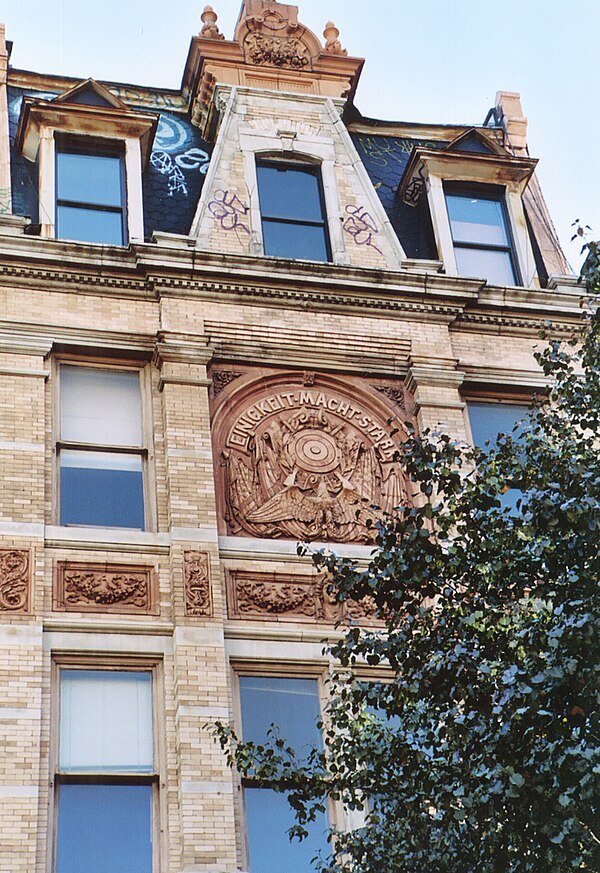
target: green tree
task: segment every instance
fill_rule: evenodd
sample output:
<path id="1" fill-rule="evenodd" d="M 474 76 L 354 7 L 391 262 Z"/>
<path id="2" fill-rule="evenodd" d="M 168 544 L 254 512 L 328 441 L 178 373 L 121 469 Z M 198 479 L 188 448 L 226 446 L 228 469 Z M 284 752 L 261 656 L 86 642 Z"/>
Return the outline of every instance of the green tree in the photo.
<path id="1" fill-rule="evenodd" d="M 552 342 L 537 358 L 552 387 L 548 396 L 536 401 L 523 424 L 511 435 L 502 435 L 489 451 L 460 447 L 445 435 L 424 434 L 405 443 L 404 464 L 419 498 L 378 524 L 377 545 L 367 568 L 323 552 L 312 557 L 319 568 L 327 570 L 339 600 L 372 597 L 386 626 L 378 632 L 352 625 L 330 650 L 340 666 L 322 728 L 325 748 L 301 763 L 274 730 L 270 747 L 241 743 L 225 724 L 219 730 L 221 743 L 240 772 L 287 793 L 299 820 L 292 836 L 301 834 L 329 798 L 365 812 L 365 826 L 333 835 L 331 858 L 317 859 L 317 866 L 332 873 L 557 873 L 575 870 L 600 871 L 598 580 L 600 576 L 600 317 L 591 311 L 579 344 Z M 590 290 L 600 290 L 598 247 L 590 249 L 586 276 Z M 501 497 L 509 486 L 522 492 L 516 508 L 507 508 Z M 374 678 L 373 667 L 387 668 L 382 680 Z"/>

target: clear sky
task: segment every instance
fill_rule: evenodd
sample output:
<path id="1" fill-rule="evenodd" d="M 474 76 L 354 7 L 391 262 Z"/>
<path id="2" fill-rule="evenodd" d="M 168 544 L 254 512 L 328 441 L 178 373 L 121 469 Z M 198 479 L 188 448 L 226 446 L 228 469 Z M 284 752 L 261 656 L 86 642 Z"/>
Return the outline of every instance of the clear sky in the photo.
<path id="1" fill-rule="evenodd" d="M 600 82 L 600 0 L 426 0 L 299 0 L 300 20 L 320 36 L 329 18 L 341 29 L 341 41 L 351 54 L 367 58 L 355 101 L 362 114 L 383 119 L 443 123 L 482 123 L 499 90 L 520 91 L 529 124 L 530 155 L 540 159 L 538 172 L 549 207 L 569 260 L 578 268 L 580 244 L 570 244 L 571 222 L 579 218 L 600 236 L 600 112 L 598 108 L 598 86 Z M 0 13 L 14 46 L 11 62 L 15 67 L 78 77 L 175 88 L 179 87 L 190 38 L 200 30 L 203 2 L 187 0 L 3 0 Z M 212 0 L 222 32 L 231 39 L 242 0 Z"/>

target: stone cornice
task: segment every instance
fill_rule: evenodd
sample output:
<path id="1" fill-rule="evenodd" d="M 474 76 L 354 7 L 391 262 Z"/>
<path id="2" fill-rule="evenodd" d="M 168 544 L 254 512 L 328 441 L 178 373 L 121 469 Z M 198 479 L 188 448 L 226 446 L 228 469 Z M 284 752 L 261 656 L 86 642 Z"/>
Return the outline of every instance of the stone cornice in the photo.
<path id="1" fill-rule="evenodd" d="M 490 287 L 480 281 L 451 276 L 438 272 L 438 262 L 423 264 L 435 272 L 419 270 L 415 261 L 409 261 L 406 269 L 391 271 L 243 256 L 199 252 L 188 245 L 138 244 L 127 248 L 91 246 L 32 237 L 0 234 L 0 281 L 16 287 L 138 299 L 157 302 L 161 297 L 219 298 L 249 305 L 261 302 L 268 305 L 329 310 L 341 309 L 451 324 L 452 330 L 501 330 L 534 334 L 549 323 L 570 332 L 581 320 L 582 287 L 562 282 L 553 291 Z"/>
<path id="2" fill-rule="evenodd" d="M 68 348 L 73 347 L 95 350 L 113 351 L 120 353 L 138 354 L 144 357 L 149 357 L 154 347 L 154 338 L 148 335 L 79 327 L 57 326 L 24 322 L 0 321 L 0 352 L 14 354 L 47 356 L 56 346 Z"/>

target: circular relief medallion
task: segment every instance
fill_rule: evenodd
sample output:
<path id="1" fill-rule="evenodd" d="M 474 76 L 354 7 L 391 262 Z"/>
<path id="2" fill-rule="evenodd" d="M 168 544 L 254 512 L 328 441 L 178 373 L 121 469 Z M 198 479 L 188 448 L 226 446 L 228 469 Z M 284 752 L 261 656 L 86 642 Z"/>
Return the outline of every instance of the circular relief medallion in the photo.
<path id="1" fill-rule="evenodd" d="M 297 434 L 290 440 L 290 451 L 295 455 L 297 466 L 306 471 L 324 474 L 332 471 L 340 466 L 340 458 L 338 448 L 334 438 L 328 434 L 321 431 L 308 429 Z"/>
<path id="2" fill-rule="evenodd" d="M 253 398 L 229 420 L 225 446 L 221 455 L 225 471 L 226 519 L 229 533 L 255 536 L 345 542 L 371 542 L 375 530 L 369 522 L 376 516 L 376 509 L 390 511 L 406 500 L 402 470 L 397 460 L 400 445 L 391 434 L 388 422 L 360 403 L 333 390 L 304 390 L 294 386 L 281 386 L 272 393 Z"/>

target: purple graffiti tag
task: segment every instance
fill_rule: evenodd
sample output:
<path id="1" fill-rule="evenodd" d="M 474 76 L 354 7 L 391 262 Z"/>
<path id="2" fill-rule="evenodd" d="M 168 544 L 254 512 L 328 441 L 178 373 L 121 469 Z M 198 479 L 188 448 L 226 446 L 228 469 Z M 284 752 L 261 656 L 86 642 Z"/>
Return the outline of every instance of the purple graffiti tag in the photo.
<path id="1" fill-rule="evenodd" d="M 366 245 L 375 249 L 379 254 L 383 255 L 383 253 L 374 242 L 373 235 L 379 233 L 379 229 L 372 216 L 368 213 L 364 207 L 346 205 L 345 210 L 349 217 L 344 222 L 343 228 L 347 233 L 353 237 L 357 245 Z"/>
<path id="2" fill-rule="evenodd" d="M 242 229 L 250 236 L 250 229 L 240 220 L 240 216 L 244 216 L 248 214 L 250 208 L 243 204 L 236 194 L 222 190 L 217 190 L 212 201 L 208 205 L 209 210 L 224 231 L 229 231 Z"/>

